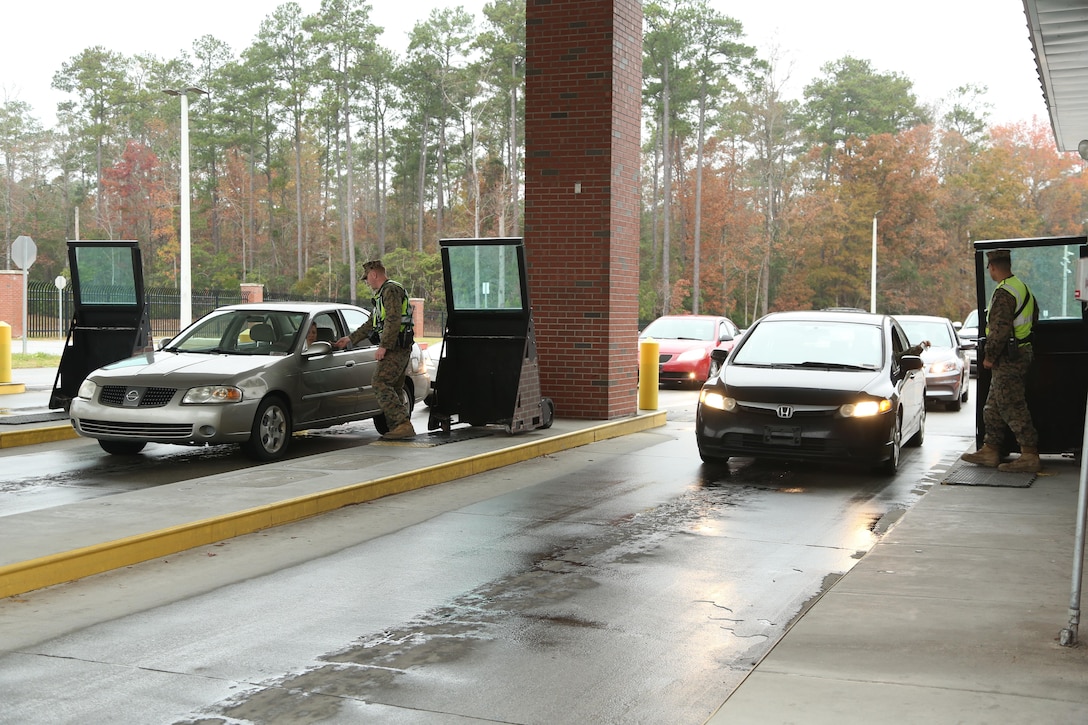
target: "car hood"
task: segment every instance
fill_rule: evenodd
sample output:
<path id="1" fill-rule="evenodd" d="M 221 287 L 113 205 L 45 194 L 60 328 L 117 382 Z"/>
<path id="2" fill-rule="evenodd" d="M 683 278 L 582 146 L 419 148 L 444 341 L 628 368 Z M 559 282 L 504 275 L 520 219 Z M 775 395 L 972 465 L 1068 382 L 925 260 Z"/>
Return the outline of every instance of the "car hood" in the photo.
<path id="1" fill-rule="evenodd" d="M 173 353 L 158 351 L 150 355 L 142 354 L 107 365 L 92 372 L 88 377 L 105 384 L 124 380 L 136 385 L 157 383 L 168 385 L 173 377 L 180 382 L 198 379 L 203 382 L 223 381 L 269 367 L 286 359 L 286 356 L 258 356 Z M 140 381 L 146 379 L 146 384 Z"/>
<path id="2" fill-rule="evenodd" d="M 821 369 L 772 368 L 737 365 L 725 367 L 722 377 L 731 397 L 750 402 L 773 402 L 786 401 L 796 403 L 821 404 L 838 404 L 850 400 L 860 392 L 883 398 L 893 392 L 886 372 L 880 371 L 844 371 Z"/>
<path id="3" fill-rule="evenodd" d="M 958 356 L 956 351 L 951 348 L 945 347 L 931 347 L 921 352 L 920 357 L 926 365 L 945 360 L 955 360 Z"/>
<path id="4" fill-rule="evenodd" d="M 708 349 L 714 347 L 716 344 L 708 340 L 663 339 L 655 338 L 640 338 L 640 342 L 651 339 L 659 344 L 659 353 L 672 355 L 679 354 L 692 349 Z"/>

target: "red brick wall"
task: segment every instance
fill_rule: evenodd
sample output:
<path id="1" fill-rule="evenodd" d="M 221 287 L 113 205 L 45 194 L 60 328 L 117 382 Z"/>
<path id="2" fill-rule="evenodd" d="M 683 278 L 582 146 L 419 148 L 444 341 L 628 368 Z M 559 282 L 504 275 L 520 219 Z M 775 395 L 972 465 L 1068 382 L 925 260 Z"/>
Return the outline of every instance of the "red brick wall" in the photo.
<path id="1" fill-rule="evenodd" d="M 641 96 L 642 6 L 638 0 L 527 0 L 525 239 L 530 292 L 540 362 L 541 394 L 554 400 L 558 418 L 610 419 L 632 415 L 637 411 L 637 333 L 639 250 L 639 164 Z"/>
<path id="2" fill-rule="evenodd" d="M 23 338 L 23 271 L 0 270 L 0 320 L 8 323 L 11 327 L 11 339 Z"/>

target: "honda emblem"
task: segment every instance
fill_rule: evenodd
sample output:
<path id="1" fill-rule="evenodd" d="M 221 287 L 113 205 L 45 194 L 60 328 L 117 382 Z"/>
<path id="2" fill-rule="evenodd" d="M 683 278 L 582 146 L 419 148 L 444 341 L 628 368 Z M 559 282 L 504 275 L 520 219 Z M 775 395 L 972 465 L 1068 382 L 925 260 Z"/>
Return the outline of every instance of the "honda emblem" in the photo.
<path id="1" fill-rule="evenodd" d="M 782 405 L 777 408 L 777 413 L 778 417 L 784 419 L 788 419 L 792 417 L 794 410 L 792 406 L 786 405 Z"/>

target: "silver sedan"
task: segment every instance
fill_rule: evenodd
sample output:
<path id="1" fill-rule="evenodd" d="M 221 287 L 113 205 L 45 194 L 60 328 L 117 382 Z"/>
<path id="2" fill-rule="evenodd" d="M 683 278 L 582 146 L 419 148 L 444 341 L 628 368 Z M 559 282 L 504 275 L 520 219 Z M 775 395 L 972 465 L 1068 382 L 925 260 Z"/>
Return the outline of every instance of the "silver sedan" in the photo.
<path id="1" fill-rule="evenodd" d="M 339 351 L 330 344 L 365 323 L 371 313 L 359 307 L 332 303 L 265 303 L 226 306 L 200 319 L 158 349 L 101 367 L 87 376 L 68 412 L 78 434 L 96 439 L 105 451 L 116 454 L 136 454 L 149 442 L 191 445 L 238 443 L 253 458 L 272 461 L 285 455 L 293 432 L 373 418 L 379 434 L 389 430 L 372 388 L 376 347 L 367 343 Z M 427 394 L 430 386 L 421 350 L 414 344 L 402 396 L 408 412 Z M 306 339 L 313 327 L 317 340 Z"/>

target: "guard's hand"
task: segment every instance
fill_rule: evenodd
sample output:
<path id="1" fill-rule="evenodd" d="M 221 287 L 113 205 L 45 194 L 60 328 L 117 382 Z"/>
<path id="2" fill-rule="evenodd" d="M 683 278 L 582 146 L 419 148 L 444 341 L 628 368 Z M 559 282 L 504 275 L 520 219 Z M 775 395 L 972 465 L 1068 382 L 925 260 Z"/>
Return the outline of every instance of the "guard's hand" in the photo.
<path id="1" fill-rule="evenodd" d="M 375 361 L 381 361 L 384 357 L 387 351 L 384 347 L 378 347 L 375 353 Z"/>
<path id="2" fill-rule="evenodd" d="M 336 349 L 342 350 L 346 348 L 350 343 L 350 338 L 348 335 L 337 340 L 333 345 Z"/>

